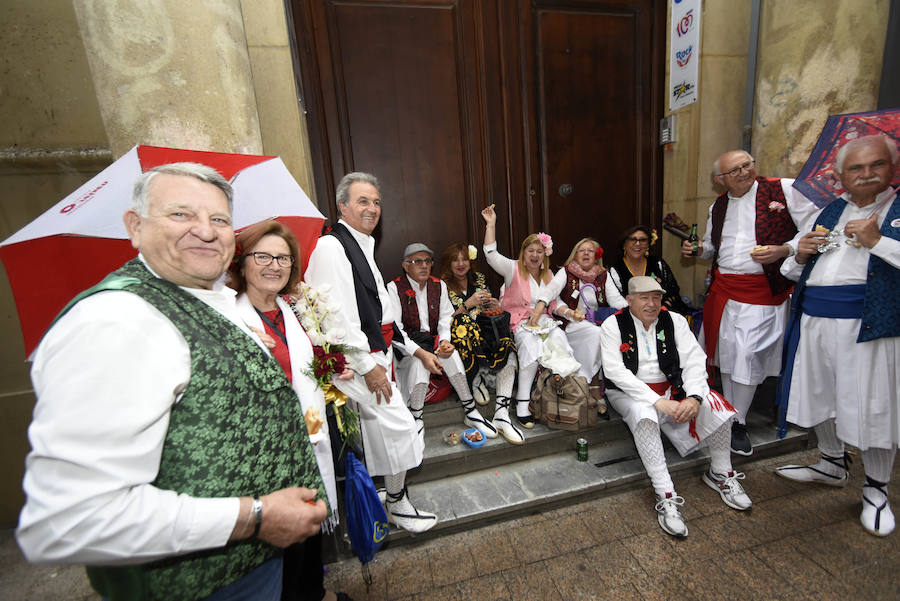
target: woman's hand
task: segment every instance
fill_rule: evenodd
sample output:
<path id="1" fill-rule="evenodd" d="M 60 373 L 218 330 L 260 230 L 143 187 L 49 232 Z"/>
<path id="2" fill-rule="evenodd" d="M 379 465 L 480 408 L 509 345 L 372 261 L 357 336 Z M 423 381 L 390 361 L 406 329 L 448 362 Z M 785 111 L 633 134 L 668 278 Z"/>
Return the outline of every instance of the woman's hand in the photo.
<path id="1" fill-rule="evenodd" d="M 487 302 L 491 300 L 491 296 L 489 291 L 485 290 L 479 290 L 467 299 L 464 304 L 465 304 L 466 308 L 473 308 L 483 303 Z"/>
<path id="2" fill-rule="evenodd" d="M 263 330 L 250 326 L 250 328 L 260 339 L 267 348 L 272 349 L 276 346 L 276 340 L 269 335 Z"/>
<path id="3" fill-rule="evenodd" d="M 543 313 L 546 306 L 543 301 L 539 301 L 534 308 L 531 313 L 528 319 L 527 325 L 534 327 L 538 327 L 540 318 Z"/>
<path id="4" fill-rule="evenodd" d="M 494 208 L 495 204 L 491 204 L 483 209 L 481 213 L 485 221 L 487 226 L 495 226 L 497 217 Z"/>
<path id="5" fill-rule="evenodd" d="M 349 367 L 345 367 L 345 368 L 341 373 L 333 376 L 340 380 L 349 380 L 353 378 L 355 374 L 355 371 Z"/>

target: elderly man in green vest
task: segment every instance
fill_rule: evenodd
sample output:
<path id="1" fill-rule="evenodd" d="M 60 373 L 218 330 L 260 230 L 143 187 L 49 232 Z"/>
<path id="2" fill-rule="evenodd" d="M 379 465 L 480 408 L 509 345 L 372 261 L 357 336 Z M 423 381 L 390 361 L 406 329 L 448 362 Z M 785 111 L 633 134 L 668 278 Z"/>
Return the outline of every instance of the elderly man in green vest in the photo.
<path id="1" fill-rule="evenodd" d="M 38 400 L 28 435 L 33 449 L 27 458 L 24 487 L 27 498 L 16 535 L 25 556 L 35 563 L 86 563 L 93 587 L 107 599 L 280 599 L 282 548 L 315 534 L 329 510 L 298 400 L 279 365 L 236 313 L 234 291 L 222 285 L 222 276 L 234 253 L 231 186 L 214 169 L 189 162 L 160 166 L 141 175 L 135 184 L 132 208 L 123 215 L 127 231 L 139 255 L 92 288 L 77 296 L 54 322 L 36 351 L 31 375 Z"/>

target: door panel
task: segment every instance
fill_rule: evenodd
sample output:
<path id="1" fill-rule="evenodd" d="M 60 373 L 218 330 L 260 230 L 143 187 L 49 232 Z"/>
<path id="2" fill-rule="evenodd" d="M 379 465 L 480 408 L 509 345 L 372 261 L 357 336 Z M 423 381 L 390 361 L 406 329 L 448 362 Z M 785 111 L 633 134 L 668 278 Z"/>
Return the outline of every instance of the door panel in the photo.
<path id="1" fill-rule="evenodd" d="M 577 240 L 587 236 L 597 238 L 608 252 L 607 263 L 619 252 L 615 245 L 622 230 L 635 223 L 655 223 L 659 175 L 655 170 L 655 113 L 651 66 L 653 57 L 652 12 L 640 3 L 582 2 L 575 7 L 538 4 L 532 11 L 533 55 L 529 58 L 534 66 L 535 124 L 538 148 L 536 173 L 539 178 L 541 221 L 554 238 L 561 263 Z"/>
<path id="2" fill-rule="evenodd" d="M 564 260 L 573 242 L 584 235 L 596 236 L 609 249 L 618 231 L 635 222 L 655 219 L 660 197 L 655 127 L 663 94 L 661 75 L 665 2 L 641 0 L 290 0 L 320 207 L 334 219 L 334 187 L 346 171 L 372 171 L 382 180 L 384 209 L 376 256 L 387 278 L 400 274 L 400 254 L 407 243 L 421 240 L 438 252 L 453 241 L 480 243 L 484 236 L 480 208 L 494 202 L 499 216 L 497 235 L 500 252 L 515 257 L 521 240 L 530 232 L 544 230 L 555 236 L 558 260 Z M 559 185 L 572 184 L 572 195 L 559 196 Z"/>

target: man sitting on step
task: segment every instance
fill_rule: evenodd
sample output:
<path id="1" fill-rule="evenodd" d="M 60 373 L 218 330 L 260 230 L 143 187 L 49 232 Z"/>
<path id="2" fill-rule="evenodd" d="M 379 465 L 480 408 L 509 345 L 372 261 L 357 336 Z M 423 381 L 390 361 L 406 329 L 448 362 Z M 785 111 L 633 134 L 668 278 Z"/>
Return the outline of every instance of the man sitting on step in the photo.
<path id="1" fill-rule="evenodd" d="M 431 374 L 446 373 L 465 412 L 464 423 L 479 430 L 487 438 L 496 438 L 499 433 L 491 422 L 483 418 L 477 408 L 458 352 L 450 342 L 450 325 L 454 308 L 449 299 L 446 283 L 430 275 L 434 253 L 423 243 L 414 243 L 407 246 L 403 254 L 402 266 L 405 273 L 387 284 L 387 291 L 401 318 L 397 325 L 402 335 L 393 341 L 393 346 L 405 355 L 398 365 L 398 377 L 403 395 L 416 422 L 419 436 L 424 440 L 423 411 Z"/>
<path id="2" fill-rule="evenodd" d="M 664 433 L 683 457 L 706 444 L 712 463 L 702 477 L 703 482 L 718 492 L 726 505 L 737 510 L 749 510 L 753 504 L 738 481 L 745 474 L 733 471 L 730 456 L 730 427 L 736 411 L 722 396 L 709 389 L 706 381 L 705 356 L 684 317 L 661 307 L 664 290 L 654 278 L 638 275 L 629 281 L 627 301 L 629 306 L 604 321 L 601 327 L 601 349 L 608 400 L 631 430 L 640 457 L 649 476 L 657 498 L 656 509 L 660 526 L 666 533 L 681 538 L 687 537 L 688 529 L 679 510 L 685 500 L 677 495 L 666 464 L 660 431 Z"/>

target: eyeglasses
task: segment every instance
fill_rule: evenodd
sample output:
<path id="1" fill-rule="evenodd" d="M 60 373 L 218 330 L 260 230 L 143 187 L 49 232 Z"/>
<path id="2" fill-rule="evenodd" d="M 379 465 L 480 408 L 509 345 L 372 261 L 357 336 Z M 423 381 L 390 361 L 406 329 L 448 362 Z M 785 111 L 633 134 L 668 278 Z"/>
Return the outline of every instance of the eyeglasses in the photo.
<path id="1" fill-rule="evenodd" d="M 273 260 L 276 260 L 279 266 L 287 268 L 292 266 L 294 262 L 294 257 L 291 255 L 280 255 L 274 256 L 270 254 L 262 252 L 252 252 L 245 256 L 252 256 L 255 263 L 259 266 L 267 266 L 271 264 Z"/>
<path id="2" fill-rule="evenodd" d="M 416 259 L 406 260 L 404 262 L 408 264 L 412 264 L 416 266 L 423 266 L 421 265 L 429 266 L 433 264 L 433 259 L 429 258 L 420 258 Z"/>
<path id="3" fill-rule="evenodd" d="M 635 245 L 643 245 L 649 243 L 649 238 L 630 237 L 625 240 L 629 243 Z"/>
<path id="4" fill-rule="evenodd" d="M 752 168 L 756 161 L 751 160 L 746 162 L 741 165 L 734 168 L 726 172 L 720 173 L 719 176 L 733 176 L 745 171 L 749 172 Z"/>

